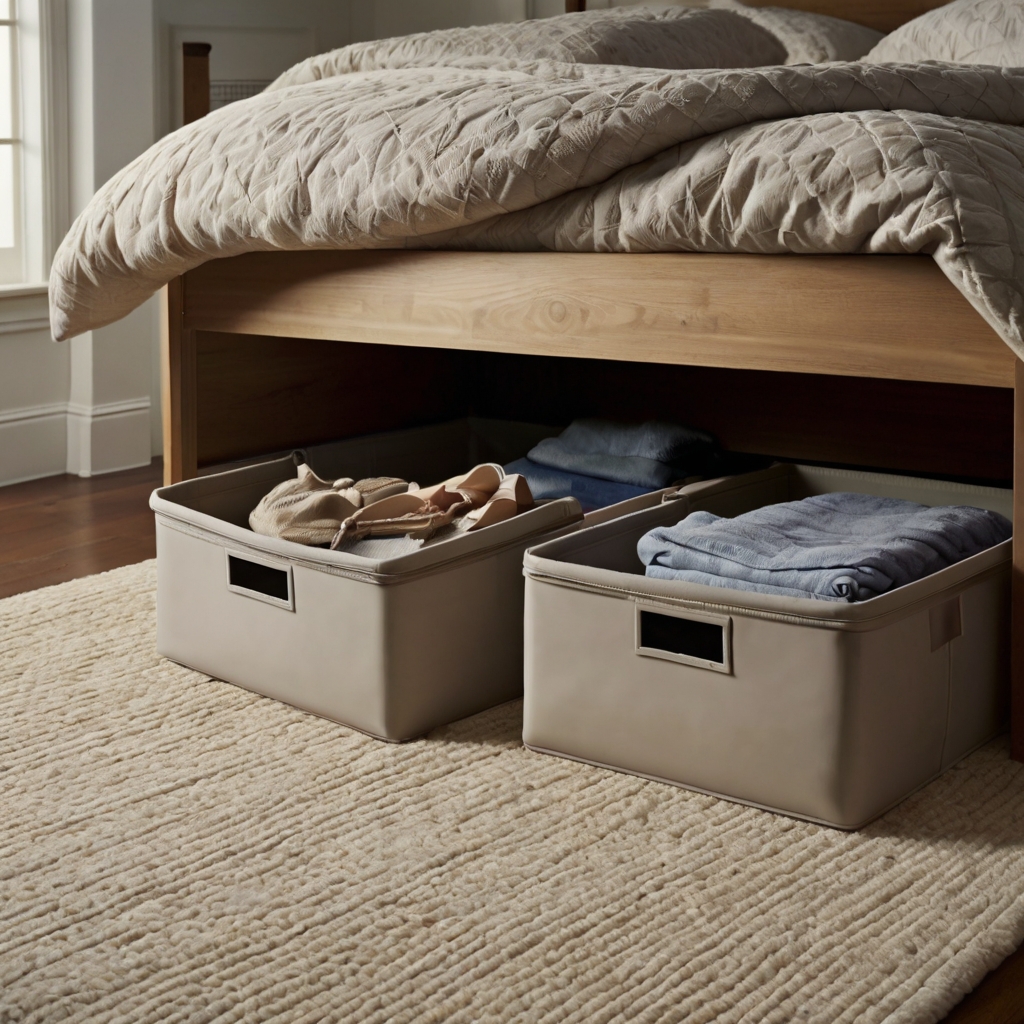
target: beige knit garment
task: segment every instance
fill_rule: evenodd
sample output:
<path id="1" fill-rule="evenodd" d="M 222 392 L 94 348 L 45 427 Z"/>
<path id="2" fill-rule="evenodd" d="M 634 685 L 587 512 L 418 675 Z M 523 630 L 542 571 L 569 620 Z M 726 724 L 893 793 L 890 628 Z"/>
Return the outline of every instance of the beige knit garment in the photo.
<path id="1" fill-rule="evenodd" d="M 1008 761 L 1003 743 L 993 743 L 860 834 L 847 834 L 522 749 L 519 705 L 507 705 L 403 746 L 388 745 L 161 660 L 154 652 L 154 564 L 145 564 L 0 601 L 0 917 L 0 1021 L 253 1022 L 685 1021 L 689 1024 L 812 1022 L 935 1022 L 1024 936 L 1024 769 Z"/>
<path id="2" fill-rule="evenodd" d="M 331 481 L 320 479 L 308 464 L 297 466 L 296 476 L 280 483 L 261 499 L 249 516 L 249 526 L 256 533 L 308 545 L 328 544 L 333 540 L 341 524 L 360 509 L 375 505 L 385 498 L 408 492 L 409 483 L 395 477 L 375 477 L 356 481 L 351 478 L 341 478 Z"/>

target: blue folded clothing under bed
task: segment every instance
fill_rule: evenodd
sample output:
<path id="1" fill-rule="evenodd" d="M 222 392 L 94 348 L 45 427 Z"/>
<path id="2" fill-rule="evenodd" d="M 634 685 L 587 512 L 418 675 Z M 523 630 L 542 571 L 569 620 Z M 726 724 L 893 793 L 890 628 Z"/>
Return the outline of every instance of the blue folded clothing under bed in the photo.
<path id="1" fill-rule="evenodd" d="M 518 473 L 525 477 L 535 499 L 575 497 L 586 511 L 592 511 L 670 486 L 689 477 L 709 475 L 721 466 L 721 454 L 715 439 L 703 432 L 676 424 L 653 422 L 630 424 L 598 419 L 579 419 L 570 424 L 559 436 L 543 439 L 524 457 L 504 467 L 507 473 Z"/>
<path id="2" fill-rule="evenodd" d="M 520 474 L 525 477 L 535 500 L 571 497 L 578 499 L 585 513 L 651 492 L 655 488 L 622 483 L 551 468 L 534 462 L 528 458 L 522 458 L 503 467 L 508 474 Z"/>
<path id="3" fill-rule="evenodd" d="M 796 501 L 769 505 L 733 518 L 722 518 L 705 511 L 694 512 L 674 526 L 658 527 L 641 537 L 637 551 L 650 577 L 771 594 L 848 602 L 865 600 L 923 578 L 1010 538 L 1012 524 L 999 513 L 967 506 L 927 506 L 904 500 L 856 493 L 830 493 Z"/>

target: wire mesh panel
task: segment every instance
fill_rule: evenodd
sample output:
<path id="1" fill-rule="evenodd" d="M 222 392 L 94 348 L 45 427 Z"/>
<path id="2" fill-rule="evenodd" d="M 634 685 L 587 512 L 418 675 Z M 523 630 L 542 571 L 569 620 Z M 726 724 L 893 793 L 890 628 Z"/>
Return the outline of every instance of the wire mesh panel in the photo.
<path id="1" fill-rule="evenodd" d="M 251 97 L 261 92 L 270 84 L 270 80 L 210 80 L 210 109 L 215 110 L 237 101 Z"/>

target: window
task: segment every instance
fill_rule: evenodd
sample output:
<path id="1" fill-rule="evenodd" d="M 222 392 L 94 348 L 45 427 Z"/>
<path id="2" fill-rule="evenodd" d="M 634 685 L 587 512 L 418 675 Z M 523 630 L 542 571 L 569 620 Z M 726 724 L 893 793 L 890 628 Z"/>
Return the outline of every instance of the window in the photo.
<path id="1" fill-rule="evenodd" d="M 21 157 L 18 84 L 18 30 L 15 5 L 16 0 L 0 0 L 0 284 L 21 280 L 23 276 L 21 205 Z"/>

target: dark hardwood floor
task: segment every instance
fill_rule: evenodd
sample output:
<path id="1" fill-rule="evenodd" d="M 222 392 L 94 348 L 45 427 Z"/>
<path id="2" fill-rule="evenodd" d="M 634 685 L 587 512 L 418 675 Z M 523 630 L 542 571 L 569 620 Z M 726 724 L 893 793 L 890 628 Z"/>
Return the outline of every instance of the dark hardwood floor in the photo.
<path id="1" fill-rule="evenodd" d="M 943 1024 L 1022 1024 L 1024 1020 L 1024 946 L 1013 954 L 994 971 L 945 1018 Z"/>
<path id="2" fill-rule="evenodd" d="M 54 477 L 0 488 L 0 598 L 141 561 L 155 556 L 154 523 L 148 504 L 149 493 L 162 482 L 162 465 L 157 459 L 148 467 L 87 479 L 70 476 Z M 946 1018 L 945 1024 L 1024 1024 L 1024 947 L 991 974 Z"/>
<path id="3" fill-rule="evenodd" d="M 153 516 L 148 507 L 149 494 L 162 482 L 162 461 L 156 460 L 147 467 L 85 479 L 67 475 L 0 487 L 0 598 L 141 561 L 155 556 L 155 536 Z"/>

